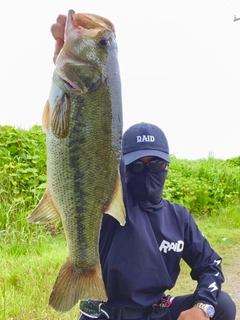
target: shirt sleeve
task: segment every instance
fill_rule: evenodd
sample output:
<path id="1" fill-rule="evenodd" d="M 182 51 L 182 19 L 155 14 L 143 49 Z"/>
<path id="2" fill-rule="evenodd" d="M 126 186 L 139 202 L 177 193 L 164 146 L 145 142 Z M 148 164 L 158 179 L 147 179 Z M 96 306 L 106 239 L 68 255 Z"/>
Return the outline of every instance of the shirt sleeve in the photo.
<path id="1" fill-rule="evenodd" d="M 186 230 L 185 248 L 184 249 L 183 258 L 190 267 L 191 269 L 191 275 L 192 279 L 198 282 L 195 293 L 196 302 L 206 302 L 216 307 L 217 302 L 217 298 L 221 290 L 221 286 L 224 279 L 221 267 L 222 259 L 211 247 L 208 241 L 200 231 L 197 226 L 190 214 L 189 215 L 189 220 L 188 226 Z"/>

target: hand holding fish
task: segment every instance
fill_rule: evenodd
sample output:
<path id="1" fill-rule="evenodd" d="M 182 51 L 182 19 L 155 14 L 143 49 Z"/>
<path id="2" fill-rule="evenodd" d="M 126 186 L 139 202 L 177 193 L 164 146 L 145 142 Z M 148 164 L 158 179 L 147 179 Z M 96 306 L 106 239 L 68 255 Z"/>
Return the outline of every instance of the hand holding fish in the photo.
<path id="1" fill-rule="evenodd" d="M 53 59 L 54 65 L 56 62 L 57 57 L 63 46 L 64 42 L 64 32 L 66 21 L 66 15 L 59 14 L 56 20 L 56 24 L 55 22 L 51 27 L 51 31 L 52 35 L 56 41 L 55 46 L 54 54 Z"/>

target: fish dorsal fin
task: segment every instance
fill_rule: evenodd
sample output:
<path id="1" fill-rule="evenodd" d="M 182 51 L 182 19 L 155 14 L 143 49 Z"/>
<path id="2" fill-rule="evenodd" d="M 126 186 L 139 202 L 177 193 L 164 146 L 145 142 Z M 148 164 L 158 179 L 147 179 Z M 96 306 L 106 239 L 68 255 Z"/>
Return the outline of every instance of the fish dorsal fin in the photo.
<path id="1" fill-rule="evenodd" d="M 48 193 L 48 189 L 46 191 L 42 198 L 35 209 L 33 211 L 30 215 L 26 218 L 27 222 L 36 223 L 47 223 L 60 219 L 60 216 L 55 207 Z"/>
<path id="2" fill-rule="evenodd" d="M 121 180 L 119 172 L 116 181 L 115 189 L 114 190 L 110 204 L 109 204 L 104 213 L 106 213 L 112 216 L 117 220 L 118 220 L 121 226 L 125 225 L 126 221 L 126 215 L 123 197 L 122 187 Z"/>

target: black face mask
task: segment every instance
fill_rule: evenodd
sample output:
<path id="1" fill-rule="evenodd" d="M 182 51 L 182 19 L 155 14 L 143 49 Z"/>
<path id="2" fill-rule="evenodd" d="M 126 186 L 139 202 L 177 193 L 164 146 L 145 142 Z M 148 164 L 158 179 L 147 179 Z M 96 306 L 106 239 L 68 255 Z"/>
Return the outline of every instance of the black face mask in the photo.
<path id="1" fill-rule="evenodd" d="M 168 171 L 166 170 L 156 173 L 151 172 L 147 167 L 140 173 L 133 173 L 127 170 L 126 172 L 127 178 L 127 183 L 133 197 L 145 211 L 150 211 L 161 207 L 162 196 L 164 185 Z"/>

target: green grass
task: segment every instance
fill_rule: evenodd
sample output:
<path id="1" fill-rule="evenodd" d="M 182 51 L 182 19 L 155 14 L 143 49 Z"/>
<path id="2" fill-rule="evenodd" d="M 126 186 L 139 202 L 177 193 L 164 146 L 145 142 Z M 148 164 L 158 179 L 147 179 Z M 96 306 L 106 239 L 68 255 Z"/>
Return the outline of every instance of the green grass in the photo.
<path id="1" fill-rule="evenodd" d="M 48 305 L 48 301 L 52 288 L 61 266 L 66 258 L 66 243 L 63 235 L 53 236 L 49 234 L 43 235 L 40 230 L 40 236 L 37 237 L 35 242 L 28 242 L 25 238 L 19 246 L 29 247 L 27 251 L 25 247 L 23 253 L 19 255 L 19 250 L 16 250 L 15 242 L 13 245 L 7 244 L 7 250 L 1 250 L 0 267 L 1 265 L 0 286 L 0 319 L 4 320 L 15 319 L 23 319 L 27 320 L 34 319 L 77 319 L 78 313 L 78 305 L 70 312 L 63 314 L 56 312 Z"/>
<path id="2" fill-rule="evenodd" d="M 33 234 L 26 233 L 18 234 L 14 232 L 2 233 L 0 239 L 2 244 L 1 248 L 0 265 L 1 269 L 0 282 L 0 319 L 5 320 L 18 320 L 47 319 L 51 320 L 64 319 L 77 319 L 79 314 L 77 305 L 69 312 L 64 314 L 56 312 L 52 308 L 48 306 L 48 299 L 61 266 L 66 258 L 66 243 L 62 231 L 53 236 L 49 229 L 39 225 L 35 227 Z M 210 243 L 224 259 L 223 268 L 231 263 L 231 256 L 239 252 L 240 232 L 240 228 L 231 228 L 231 214 L 226 212 L 226 220 L 229 216 L 230 224 L 225 224 L 225 219 L 221 219 L 216 215 L 200 219 L 196 219 L 200 229 L 208 239 Z M 190 269 L 184 262 L 181 262 L 182 270 L 176 286 L 170 293 L 174 295 L 186 293 L 194 291 L 197 283 L 192 281 L 189 275 Z M 55 230 L 56 226 L 52 228 Z"/>

